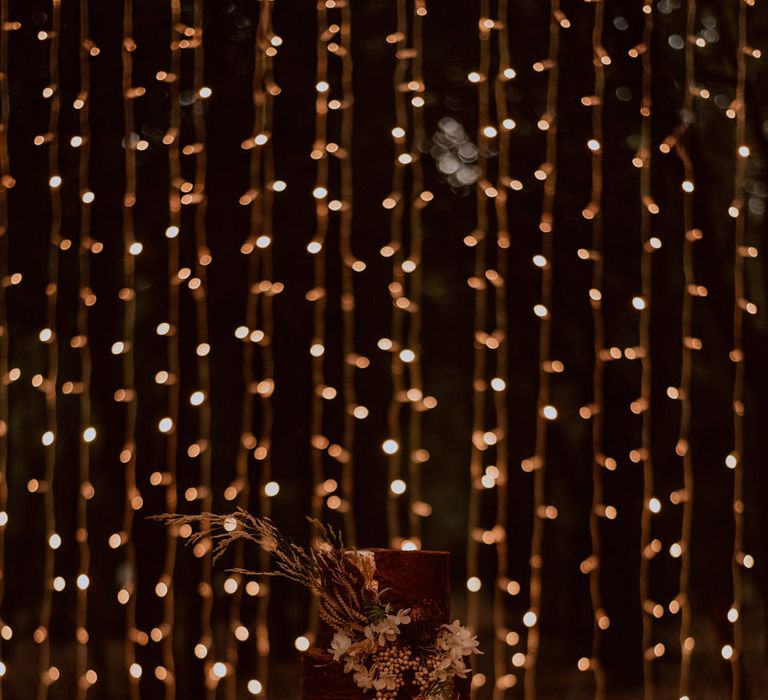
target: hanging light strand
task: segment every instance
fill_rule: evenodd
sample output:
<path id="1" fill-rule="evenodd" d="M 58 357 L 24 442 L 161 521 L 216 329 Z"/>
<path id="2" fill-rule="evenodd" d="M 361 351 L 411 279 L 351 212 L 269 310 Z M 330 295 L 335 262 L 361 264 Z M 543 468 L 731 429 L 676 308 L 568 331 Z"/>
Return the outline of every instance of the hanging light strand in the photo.
<path id="1" fill-rule="evenodd" d="M 79 294 L 77 316 L 77 345 L 80 362 L 80 420 L 79 479 L 80 485 L 77 508 L 77 527 L 76 536 L 79 552 L 79 581 L 85 583 L 90 581 L 90 549 L 88 541 L 88 502 L 95 495 L 90 479 L 90 443 L 96 438 L 96 431 L 91 425 L 91 357 L 88 339 L 88 309 L 96 300 L 90 288 L 91 210 L 93 199 L 89 181 L 90 139 L 90 51 L 93 45 L 89 36 L 88 0 L 80 0 L 79 8 L 80 50 L 80 88 L 76 104 L 79 108 L 80 151 L 79 155 L 80 233 L 78 252 Z M 88 585 L 77 586 L 76 625 L 78 700 L 86 699 L 88 689 L 95 679 L 95 672 L 87 668 L 89 660 L 87 623 L 88 617 Z"/>
<path id="2" fill-rule="evenodd" d="M 516 640 L 518 635 L 507 630 L 508 565 L 508 544 L 506 534 L 506 523 L 508 515 L 508 429 L 507 389 L 509 385 L 508 354 L 509 323 L 507 309 L 508 298 L 506 285 L 510 240 L 508 227 L 507 194 L 510 181 L 510 124 L 506 105 L 507 83 L 515 73 L 510 66 L 508 19 L 508 0 L 498 0 L 498 21 L 493 25 L 498 31 L 498 68 L 494 84 L 496 123 L 494 128 L 498 136 L 498 165 L 496 181 L 493 186 L 497 193 L 494 200 L 496 216 L 496 269 L 490 277 L 495 291 L 495 314 L 500 346 L 495 351 L 496 361 L 495 375 L 490 382 L 499 434 L 496 446 L 496 471 L 485 474 L 482 479 L 494 479 L 496 502 L 496 515 L 491 540 L 495 545 L 497 560 L 493 601 L 493 617 L 496 634 L 494 641 L 494 700 L 504 700 L 508 691 L 516 682 L 516 677 L 508 673 L 509 642 Z"/>
<path id="3" fill-rule="evenodd" d="M 651 43 L 653 28 L 653 0 L 645 0 L 643 7 L 643 36 L 641 45 L 629 51 L 630 56 L 642 59 L 642 83 L 640 137 L 640 146 L 633 162 L 640 170 L 640 181 L 641 289 L 642 297 L 645 303 L 639 311 L 639 353 L 641 361 L 640 398 L 640 407 L 642 418 L 639 458 L 642 463 L 643 481 L 643 507 L 641 513 L 640 563 L 639 577 L 640 609 L 642 617 L 643 682 L 644 700 L 652 700 L 654 695 L 653 661 L 654 657 L 651 644 L 653 632 L 653 605 L 649 597 L 649 578 L 651 561 L 661 548 L 657 540 L 652 540 L 652 512 L 648 506 L 654 492 L 654 474 L 651 449 L 651 400 L 652 372 L 650 352 L 650 317 L 652 286 L 652 253 L 661 243 L 651 235 L 651 215 L 659 211 L 651 196 L 651 132 L 652 80 Z"/>
<path id="4" fill-rule="evenodd" d="M 314 191 L 316 217 L 315 232 L 307 247 L 309 254 L 313 256 L 313 286 L 305 296 L 312 305 L 313 317 L 313 338 L 310 352 L 312 367 L 312 391 L 310 427 L 312 482 L 311 516 L 315 519 L 322 519 L 324 502 L 328 493 L 332 493 L 336 487 L 335 480 L 325 480 L 324 454 L 330 443 L 323 430 L 324 406 L 326 338 L 327 280 L 325 245 L 328 228 L 328 102 L 328 56 L 327 41 L 333 35 L 328 28 L 329 22 L 325 3 L 317 2 L 317 51 L 315 125 L 316 133 L 310 157 L 317 162 Z M 306 637 L 310 642 L 316 640 L 318 624 L 317 598 L 312 596 Z"/>
<path id="5" fill-rule="evenodd" d="M 136 437 L 137 405 L 135 385 L 135 354 L 134 350 L 135 330 L 135 267 L 134 252 L 139 250 L 135 237 L 133 208 L 136 195 L 136 175 L 135 152 L 133 148 L 134 119 L 132 100 L 132 86 L 133 76 L 132 53 L 135 49 L 133 37 L 133 0 L 123 0 L 122 87 L 124 119 L 123 148 L 124 152 L 125 188 L 122 213 L 123 255 L 123 286 L 119 293 L 119 299 L 123 302 L 122 327 L 123 332 L 122 349 L 122 388 L 116 392 L 115 399 L 125 404 L 125 435 L 120 458 L 125 470 L 125 506 L 123 528 L 128 585 L 118 593 L 118 601 L 126 606 L 126 619 L 125 662 L 130 681 L 129 685 L 131 697 L 135 700 L 139 697 L 138 681 L 141 674 L 141 667 L 136 663 L 135 646 L 139 639 L 139 632 L 136 627 L 136 600 L 137 596 L 136 573 L 136 555 L 132 535 L 134 512 L 142 506 L 143 502 L 136 480 Z"/>
<path id="6" fill-rule="evenodd" d="M 745 313 L 757 314 L 757 307 L 745 298 L 745 258 L 750 255 L 750 249 L 745 244 L 744 180 L 749 149 L 746 142 L 746 105 L 747 55 L 755 55 L 748 45 L 747 23 L 747 7 L 754 5 L 754 0 L 739 0 L 736 59 L 737 73 L 734 99 L 726 115 L 735 119 L 735 141 L 736 149 L 733 199 L 728 213 L 734 220 L 734 297 L 733 342 L 730 358 L 734 365 L 734 384 L 732 405 L 734 434 L 733 449 L 726 459 L 726 466 L 733 470 L 733 505 L 734 531 L 732 569 L 733 602 L 728 617 L 733 627 L 733 647 L 725 645 L 721 651 L 723 658 L 731 661 L 732 677 L 732 699 L 737 700 L 742 697 L 742 654 L 744 650 L 744 638 L 742 621 L 744 594 L 743 570 L 754 567 L 754 558 L 744 552 L 745 519 L 744 514 L 744 402 L 745 372 L 743 339 Z"/>
<path id="7" fill-rule="evenodd" d="M 136 316 L 135 258 L 141 251 L 141 244 L 135 239 L 134 210 L 136 199 L 136 165 L 134 135 L 134 114 L 132 101 L 134 97 L 132 52 L 137 48 L 133 36 L 133 0 L 124 0 L 123 7 L 122 84 L 124 126 L 123 142 L 125 183 L 122 214 L 123 256 L 123 285 L 118 295 L 123 305 L 122 323 L 123 339 L 113 351 L 122 355 L 122 388 L 115 393 L 115 400 L 125 404 L 125 436 L 120 458 L 125 470 L 125 505 L 123 534 L 126 551 L 127 585 L 118 594 L 118 601 L 126 607 L 126 628 L 125 655 L 131 698 L 139 698 L 138 682 L 141 675 L 141 666 L 136 662 L 135 644 L 146 643 L 146 634 L 137 629 L 137 585 L 136 555 L 132 534 L 134 513 L 143 506 L 143 499 L 136 480 L 136 434 L 137 416 L 135 340 Z"/>
<path id="8" fill-rule="evenodd" d="M 169 180 L 168 223 L 165 234 L 168 242 L 167 257 L 168 308 L 167 319 L 169 330 L 167 337 L 167 370 L 161 372 L 160 381 L 167 389 L 165 416 L 160 421 L 159 428 L 165 439 L 165 457 L 164 472 L 157 483 L 164 488 L 166 512 L 178 512 L 177 474 L 178 460 L 178 433 L 180 394 L 180 352 L 179 348 L 180 288 L 182 281 L 180 273 L 181 197 L 180 185 L 182 181 L 180 153 L 181 123 L 180 93 L 182 40 L 179 35 L 185 31 L 181 21 L 181 0 L 170 0 L 169 47 L 170 51 L 169 100 L 169 125 L 162 142 L 168 147 Z M 176 690 L 173 634 L 175 611 L 175 601 L 173 579 L 176 561 L 178 529 L 167 528 L 162 570 L 154 591 L 162 600 L 161 644 L 162 666 L 155 669 L 155 675 L 164 685 L 166 700 L 173 700 Z"/>
<path id="9" fill-rule="evenodd" d="M 415 162 L 411 165 L 412 179 L 412 188 L 408 199 L 410 215 L 410 250 L 407 261 L 402 264 L 410 283 L 408 299 L 412 302 L 409 306 L 409 324 L 407 348 L 413 355 L 408 364 L 409 390 L 405 397 L 408 401 L 408 425 L 409 439 L 408 462 L 408 533 L 409 547 L 422 548 L 422 521 L 430 511 L 430 506 L 422 500 L 422 465 L 429 459 L 429 454 L 422 446 L 422 413 L 434 402 L 425 403 L 423 378 L 421 337 L 422 329 L 423 277 L 422 273 L 423 257 L 423 211 L 432 197 L 432 193 L 424 189 L 424 166 L 420 151 L 425 141 L 425 131 L 423 110 L 425 85 L 423 68 L 424 54 L 423 26 L 428 10 L 425 0 L 415 0 L 413 7 L 411 46 L 411 80 L 409 84 L 414 90 L 410 99 L 412 130 L 411 150 L 415 155 Z"/>
<path id="10" fill-rule="evenodd" d="M 604 267 L 603 174 L 603 106 L 605 95 L 605 67 L 610 64 L 610 58 L 602 46 L 605 6 L 605 2 L 598 0 L 595 5 L 592 36 L 594 77 L 593 96 L 582 99 L 591 107 L 592 136 L 587 145 L 591 155 L 591 198 L 589 204 L 581 214 L 592 223 L 592 282 L 589 294 L 592 311 L 594 335 L 593 396 L 591 411 L 592 445 L 592 505 L 590 516 L 591 555 L 581 568 L 588 573 L 593 616 L 593 626 L 591 658 L 578 668 L 590 669 L 594 676 L 596 700 L 605 698 L 606 686 L 605 673 L 601 663 L 602 649 L 602 634 L 609 624 L 609 619 L 603 607 L 601 590 L 602 546 L 600 533 L 601 517 L 605 512 L 602 471 L 606 462 L 603 453 L 604 421 L 605 325 L 602 308 L 602 301 L 605 279 Z"/>
<path id="11" fill-rule="evenodd" d="M 464 238 L 465 245 L 474 249 L 474 274 L 467 282 L 474 291 L 473 380 L 472 423 L 470 469 L 470 485 L 468 511 L 467 560 L 467 577 L 466 582 L 468 593 L 467 626 L 476 632 L 479 628 L 479 593 L 481 586 L 479 575 L 479 549 L 475 533 L 479 530 L 484 453 L 488 446 L 484 439 L 484 435 L 497 431 L 486 431 L 486 396 L 487 348 L 489 315 L 486 273 L 488 262 L 487 240 L 489 199 L 487 193 L 489 184 L 485 178 L 488 165 L 487 152 L 483 130 L 490 122 L 488 78 L 490 72 L 491 50 L 491 29 L 480 21 L 479 26 L 480 53 L 478 71 L 469 78 L 476 77 L 478 93 L 478 170 L 481 175 L 476 185 L 476 216 L 475 229 Z M 490 13 L 490 0 L 482 0 L 480 7 L 480 18 L 487 18 Z"/>
<path id="12" fill-rule="evenodd" d="M 281 291 L 284 285 L 273 280 L 272 246 L 268 245 L 261 254 L 261 323 L 268 342 L 261 348 L 261 366 L 262 378 L 257 388 L 261 418 L 260 444 L 253 453 L 260 465 L 259 506 L 263 517 L 269 517 L 271 512 L 271 500 L 279 490 L 278 482 L 272 480 L 272 447 L 273 407 L 271 398 L 274 390 L 275 369 L 272 342 L 274 331 L 273 299 Z M 266 236 L 271 241 L 273 237 L 273 208 L 274 192 L 281 190 L 275 179 L 273 142 L 270 138 L 264 148 L 262 165 L 264 177 L 263 195 L 260 202 L 261 212 L 258 219 L 252 218 L 253 233 L 261 228 L 260 235 Z M 266 56 L 264 80 L 268 97 L 264 113 L 264 130 L 270 133 L 274 130 L 273 117 L 274 99 L 281 91 L 274 81 L 273 70 L 274 46 L 278 41 L 272 30 L 272 2 L 263 7 L 260 21 L 273 46 L 266 49 Z M 271 588 L 262 586 L 258 600 L 256 635 L 257 674 L 266 688 L 268 677 L 268 660 L 270 649 L 268 626 L 269 592 Z M 268 571 L 270 567 L 270 555 L 263 549 L 259 556 L 259 570 Z"/>
<path id="13" fill-rule="evenodd" d="M 205 49 L 204 45 L 203 0 L 195 0 L 193 7 L 193 27 L 185 28 L 185 37 L 190 37 L 193 56 L 193 87 L 195 98 L 191 106 L 194 143 L 183 145 L 182 154 L 194 159 L 194 182 L 182 184 L 181 206 L 194 206 L 193 228 L 195 243 L 195 275 L 186 282 L 194 301 L 196 341 L 196 367 L 197 385 L 189 400 L 198 412 L 197 428 L 198 440 L 188 449 L 187 456 L 199 458 L 199 488 L 193 491 L 199 499 L 201 512 L 211 512 L 213 508 L 212 473 L 211 416 L 210 348 L 208 328 L 208 291 L 207 268 L 212 261 L 207 239 L 206 224 L 207 199 L 206 186 L 206 141 L 204 105 L 211 95 L 210 89 L 205 85 L 204 72 Z M 209 539 L 198 543 L 203 546 L 194 552 L 201 558 L 200 580 L 197 588 L 201 592 L 200 625 L 202 642 L 209 651 L 206 664 L 207 688 L 211 700 L 215 697 L 218 678 L 213 671 L 214 661 L 217 657 L 212 622 L 214 598 L 212 586 L 212 544 Z M 206 530 L 209 524 L 205 520 L 201 525 Z M 233 685 L 231 675 L 226 684 Z"/>
<path id="14" fill-rule="evenodd" d="M 410 55 L 407 49 L 408 35 L 408 17 L 406 0 L 397 0 L 397 32 L 387 38 L 390 43 L 394 43 L 396 62 L 393 81 L 395 114 L 396 125 L 393 130 L 394 158 L 391 193 L 383 202 L 384 209 L 390 209 L 390 243 L 381 250 L 382 254 L 392 259 L 392 280 L 389 286 L 392 304 L 390 337 L 379 345 L 390 351 L 390 374 L 392 378 L 392 394 L 387 416 L 388 441 L 384 445 L 384 450 L 388 457 L 388 483 L 387 519 L 390 547 L 399 548 L 403 542 L 399 507 L 405 484 L 402 479 L 402 441 L 401 417 L 403 398 L 406 394 L 404 371 L 405 364 L 402 358 L 404 347 L 405 306 L 409 303 L 405 291 L 405 274 L 403 270 L 403 225 L 408 207 L 405 201 L 405 185 L 406 169 L 414 158 L 408 148 L 408 127 L 407 92 L 402 89 L 407 83 Z"/>
<path id="15" fill-rule="evenodd" d="M 342 353 L 342 384 L 345 408 L 343 420 L 342 449 L 338 458 L 341 464 L 341 481 L 342 501 L 339 508 L 343 514 L 345 541 L 353 547 L 356 541 L 354 514 L 354 445 L 357 402 L 355 384 L 355 370 L 360 359 L 354 352 L 354 331 L 355 303 L 353 271 L 362 271 L 365 267 L 363 262 L 355 258 L 352 249 L 353 186 L 352 167 L 352 142 L 354 103 L 352 76 L 351 27 L 351 2 L 341 2 L 341 17 L 338 48 L 333 51 L 341 59 L 341 73 L 340 148 L 337 152 L 340 170 L 340 192 L 339 231 L 341 267 Z"/>
<path id="16" fill-rule="evenodd" d="M 54 492 L 54 481 L 56 466 L 58 352 L 58 341 L 56 333 L 56 315 L 59 275 L 59 247 L 61 240 L 62 206 L 61 201 L 61 181 L 58 152 L 58 129 L 61 100 L 59 81 L 59 56 L 61 21 L 60 0 L 51 0 L 51 31 L 48 35 L 49 45 L 49 84 L 44 91 L 44 95 L 49 101 L 49 118 L 47 138 L 51 221 L 47 260 L 48 274 L 46 289 L 46 327 L 41 331 L 40 340 L 47 345 L 47 376 L 41 386 L 45 396 L 46 414 L 46 430 L 43 437 L 45 452 L 45 475 L 42 487 L 45 513 L 46 541 L 44 567 L 44 587 L 40 611 L 39 625 L 32 636 L 40 647 L 39 663 L 40 673 L 37 698 L 43 700 L 48 697 L 50 685 L 59 677 L 59 670 L 52 664 L 50 626 L 53 604 L 55 561 L 55 552 L 52 540 L 59 537 L 56 531 Z"/>
<path id="17" fill-rule="evenodd" d="M 421 161 L 421 145 L 424 139 L 423 109 L 424 103 L 423 54 L 423 19 L 427 14 L 426 4 L 420 0 L 413 3 L 413 15 L 409 23 L 408 2 L 399 0 L 397 4 L 397 31 L 387 36 L 387 42 L 395 46 L 394 100 L 396 125 L 390 130 L 395 147 L 391 193 L 381 203 L 390 212 L 390 242 L 381 249 L 381 256 L 392 259 L 392 279 L 389 290 L 393 303 L 390 336 L 379 341 L 379 348 L 391 352 L 390 369 L 393 384 L 387 424 L 389 437 L 382 447 L 388 456 L 389 487 L 387 515 L 391 546 L 409 549 L 421 548 L 421 519 L 430 512 L 429 505 L 421 501 L 420 469 L 430 456 L 421 446 L 421 413 L 437 405 L 434 398 L 424 396 L 421 368 L 421 261 L 423 238 L 421 215 L 423 208 L 432 198 L 432 193 L 424 190 L 423 165 Z M 402 536 L 400 503 L 407 491 L 407 537 Z M 403 430 L 407 427 L 407 441 Z"/>
<path id="18" fill-rule="evenodd" d="M 9 368 L 9 336 L 8 307 L 6 294 L 9 270 L 8 191 L 14 184 L 10 172 L 7 134 L 10 114 L 10 98 L 8 64 L 8 46 L 10 29 L 8 0 L 0 0 L 0 613 L 4 602 L 6 570 L 5 536 L 8 520 L 8 460 L 9 396 L 7 379 Z M 0 661 L 7 669 L 7 662 L 3 649 L 6 634 L 0 634 Z M 5 632 L 6 624 L 0 614 L 0 628 Z M 3 696 L 3 677 L 0 675 L 0 697 Z"/>
<path id="19" fill-rule="evenodd" d="M 701 232 L 694 228 L 694 177 L 693 166 L 687 145 L 690 141 L 694 114 L 695 68 L 694 62 L 696 7 L 696 0 L 688 0 L 686 19 L 685 79 L 682 110 L 686 123 L 681 126 L 681 132 L 676 141 L 676 151 L 683 163 L 684 179 L 682 183 L 683 211 L 683 280 L 684 284 L 681 325 L 682 346 L 681 351 L 681 373 L 679 391 L 681 410 L 679 434 L 675 452 L 682 459 L 683 473 L 683 489 L 671 494 L 672 503 L 682 501 L 683 510 L 680 541 L 671 553 L 680 557 L 679 590 L 676 602 L 681 615 L 679 637 L 681 655 L 679 685 L 680 698 L 687 696 L 689 691 L 691 658 L 694 644 L 691 634 L 691 609 L 689 595 L 691 562 L 690 558 L 693 506 L 693 459 L 689 442 L 692 406 L 690 398 L 693 366 L 693 350 L 701 348 L 701 341 L 692 335 L 693 298 L 706 294 L 703 287 L 696 285 L 693 264 L 693 244 L 701 238 Z"/>
<path id="20" fill-rule="evenodd" d="M 525 700 L 533 700 L 536 695 L 536 673 L 540 634 L 539 625 L 542 587 L 545 498 L 545 480 L 547 423 L 556 416 L 555 408 L 550 405 L 550 389 L 549 372 L 550 366 L 551 310 L 553 279 L 551 262 L 554 246 L 552 229 L 553 225 L 556 184 L 557 134 L 558 58 L 560 34 L 560 13 L 559 0 L 551 0 L 550 11 L 549 54 L 546 60 L 535 65 L 534 69 L 549 70 L 546 104 L 546 112 L 539 121 L 539 127 L 546 131 L 546 148 L 545 163 L 538 169 L 544 178 L 544 190 L 539 228 L 542 235 L 542 254 L 549 263 L 541 270 L 541 301 L 537 308 L 540 319 L 539 348 L 540 360 L 536 429 L 535 452 L 533 460 L 534 484 L 533 505 L 534 509 L 530 560 L 531 572 L 529 588 L 529 608 L 524 620 L 528 628 L 527 649 L 525 668 Z"/>
<path id="21" fill-rule="evenodd" d="M 263 397 L 254 370 L 258 346 L 265 376 L 273 376 L 271 349 L 273 327 L 271 295 L 274 290 L 262 294 L 259 281 L 262 276 L 268 283 L 272 276 L 271 247 L 271 210 L 272 192 L 283 190 L 283 184 L 272 180 L 272 100 L 280 91 L 272 76 L 272 62 L 281 41 L 272 31 L 272 2 L 261 3 L 254 47 L 255 55 L 252 88 L 254 107 L 252 136 L 241 144 L 242 148 L 251 150 L 249 192 L 241 198 L 241 203 L 251 205 L 248 237 L 240 251 L 248 257 L 248 292 L 245 323 L 238 336 L 245 341 L 243 353 L 243 383 L 241 440 L 237 458 L 236 479 L 225 492 L 225 499 L 238 501 L 240 507 L 247 508 L 250 496 L 248 460 L 251 451 L 262 466 L 259 488 L 259 509 L 263 516 L 269 516 L 271 504 L 267 484 L 270 477 L 271 405 L 268 396 L 262 399 L 261 433 L 258 439 L 254 435 L 255 395 Z M 230 628 L 232 633 L 228 646 L 228 659 L 231 666 L 236 667 L 238 643 L 247 640 L 240 617 L 244 589 L 250 596 L 258 596 L 255 631 L 256 676 L 247 682 L 248 691 L 266 692 L 268 681 L 269 632 L 267 623 L 269 598 L 268 583 L 249 582 L 245 587 L 238 585 L 230 603 Z M 244 567 L 244 552 L 241 542 L 235 550 L 234 567 Z M 266 572 L 269 567 L 269 558 L 261 551 L 258 568 Z M 235 698 L 236 685 L 234 681 L 228 685 L 228 697 Z"/>

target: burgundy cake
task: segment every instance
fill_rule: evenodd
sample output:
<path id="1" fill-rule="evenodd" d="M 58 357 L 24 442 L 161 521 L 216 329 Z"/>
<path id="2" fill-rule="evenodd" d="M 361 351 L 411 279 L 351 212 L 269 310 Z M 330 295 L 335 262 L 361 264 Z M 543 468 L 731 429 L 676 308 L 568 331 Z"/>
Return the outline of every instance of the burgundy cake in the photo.
<path id="1" fill-rule="evenodd" d="M 421 648 L 434 644 L 443 625 L 450 622 L 449 552 L 442 552 L 371 549 L 348 553 L 358 561 L 364 561 L 369 584 L 380 593 L 380 601 L 395 613 L 409 609 L 410 622 L 403 624 L 395 644 L 417 667 L 416 656 Z M 317 645 L 302 654 L 302 700 L 372 700 L 377 697 L 404 700 L 421 697 L 419 687 L 410 681 L 396 691 L 358 687 L 351 672 L 345 672 L 344 662 L 335 661 L 330 651 L 335 629 L 321 622 Z M 467 670 L 465 679 L 457 676 L 448 681 L 450 697 L 455 700 L 469 699 L 470 674 Z"/>

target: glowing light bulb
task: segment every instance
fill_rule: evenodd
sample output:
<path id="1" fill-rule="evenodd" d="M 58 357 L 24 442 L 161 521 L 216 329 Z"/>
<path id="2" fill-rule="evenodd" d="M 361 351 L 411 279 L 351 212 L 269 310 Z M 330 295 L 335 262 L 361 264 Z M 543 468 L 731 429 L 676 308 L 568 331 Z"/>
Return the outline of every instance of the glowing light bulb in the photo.
<path id="1" fill-rule="evenodd" d="M 393 455 L 397 453 L 399 449 L 399 445 L 397 441 L 393 439 L 386 439 L 382 444 L 382 449 L 385 453 L 389 455 Z"/>
<path id="2" fill-rule="evenodd" d="M 227 674 L 227 665 L 218 660 L 211 668 L 211 671 L 216 678 L 224 678 Z"/>
<path id="3" fill-rule="evenodd" d="M 405 482 L 401 479 L 397 479 L 392 481 L 390 485 L 390 489 L 394 495 L 401 495 L 406 492 L 407 486 Z"/>
<path id="4" fill-rule="evenodd" d="M 558 412 L 555 407 L 550 405 L 545 405 L 542 411 L 545 418 L 549 420 L 555 420 L 558 416 Z"/>

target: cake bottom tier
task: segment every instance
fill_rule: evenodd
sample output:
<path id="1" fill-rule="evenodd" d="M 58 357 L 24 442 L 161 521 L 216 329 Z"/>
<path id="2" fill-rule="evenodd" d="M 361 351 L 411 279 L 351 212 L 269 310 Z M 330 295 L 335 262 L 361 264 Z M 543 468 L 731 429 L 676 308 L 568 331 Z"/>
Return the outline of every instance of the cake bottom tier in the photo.
<path id="1" fill-rule="evenodd" d="M 333 661 L 333 657 L 321 649 L 314 648 L 302 653 L 302 700 L 373 700 L 376 691 L 371 690 L 365 691 L 356 686 L 351 674 L 346 674 L 342 664 Z M 468 700 L 470 696 L 470 678 L 463 679 L 455 678 L 451 700 Z M 399 691 L 398 700 L 411 700 L 418 697 L 417 689 L 409 685 Z"/>

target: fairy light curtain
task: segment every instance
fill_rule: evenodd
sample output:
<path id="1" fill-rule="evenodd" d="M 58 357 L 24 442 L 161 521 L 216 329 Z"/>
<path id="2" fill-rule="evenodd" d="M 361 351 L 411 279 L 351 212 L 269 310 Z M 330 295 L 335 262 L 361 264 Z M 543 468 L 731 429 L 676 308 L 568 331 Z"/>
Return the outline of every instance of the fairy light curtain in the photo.
<path id="1" fill-rule="evenodd" d="M 308 649 L 317 634 L 313 602 L 292 587 L 227 573 L 227 567 L 268 568 L 266 557 L 239 547 L 214 567 L 208 542 L 185 548 L 190 526 L 163 530 L 149 514 L 242 508 L 273 517 L 288 535 L 307 540 L 306 514 L 329 521 L 357 546 L 447 549 L 453 553 L 454 605 L 483 641 L 473 682 L 474 698 L 559 698 L 567 687 L 586 697 L 741 697 L 765 694 L 765 477 L 762 473 L 766 334 L 762 242 L 765 235 L 765 6 L 752 0 L 528 1 L 327 0 L 315 3 L 173 0 L 164 2 L 0 1 L 0 695 L 4 698 L 220 698 L 296 696 L 296 649 Z"/>

